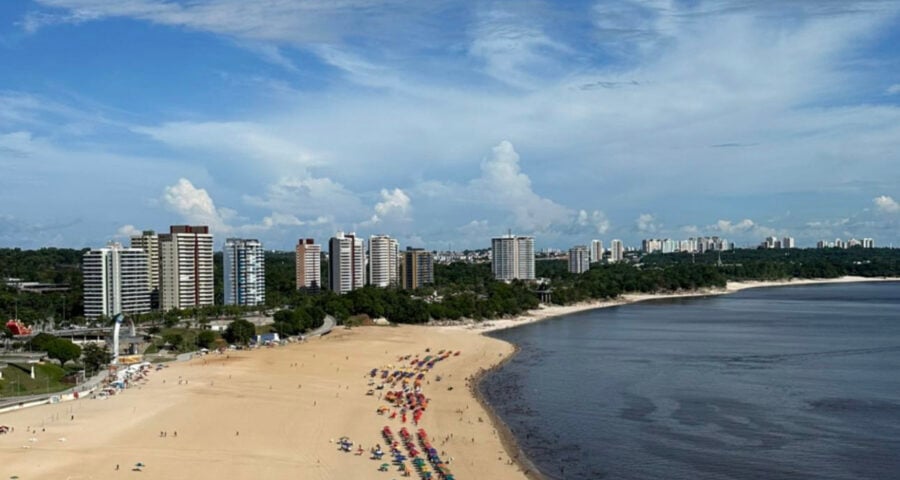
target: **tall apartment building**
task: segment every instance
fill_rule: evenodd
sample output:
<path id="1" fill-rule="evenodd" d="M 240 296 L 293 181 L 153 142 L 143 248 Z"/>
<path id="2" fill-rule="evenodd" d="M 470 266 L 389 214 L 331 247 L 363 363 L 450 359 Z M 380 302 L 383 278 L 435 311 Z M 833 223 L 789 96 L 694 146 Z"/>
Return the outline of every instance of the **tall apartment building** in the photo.
<path id="1" fill-rule="evenodd" d="M 399 246 L 397 240 L 385 235 L 372 235 L 369 240 L 369 284 L 378 287 L 399 286 Z"/>
<path id="2" fill-rule="evenodd" d="M 434 283 L 434 261 L 432 253 L 424 250 L 425 249 L 407 247 L 401 256 L 401 284 L 404 289 L 415 289 L 423 287 L 425 285 Z"/>
<path id="3" fill-rule="evenodd" d="M 141 235 L 131 236 L 130 243 L 131 248 L 137 248 L 142 250 L 147 254 L 148 260 L 147 264 L 148 278 L 148 290 L 153 291 L 159 289 L 160 282 L 159 271 L 159 239 L 157 234 L 152 230 L 144 230 Z"/>
<path id="4" fill-rule="evenodd" d="M 590 259 L 588 249 L 586 246 L 576 246 L 569 249 L 568 256 L 568 270 L 570 273 L 579 274 L 583 273 L 589 270 L 590 266 Z"/>
<path id="5" fill-rule="evenodd" d="M 492 238 L 492 270 L 495 279 L 508 281 L 516 279 L 535 280 L 534 237 L 507 235 L 499 237 Z"/>
<path id="6" fill-rule="evenodd" d="M 346 234 L 339 232 L 329 240 L 329 286 L 331 290 L 339 294 L 343 294 L 355 289 L 363 287 L 365 282 L 365 252 L 364 241 L 356 237 L 354 233 Z"/>
<path id="7" fill-rule="evenodd" d="M 296 289 L 303 289 L 318 290 L 321 286 L 321 245 L 315 244 L 313 238 L 300 238 L 295 250 L 296 256 Z"/>
<path id="8" fill-rule="evenodd" d="M 604 250 L 602 241 L 596 239 L 592 240 L 590 250 L 590 263 L 600 262 L 603 258 Z"/>
<path id="9" fill-rule="evenodd" d="M 781 248 L 784 249 L 792 249 L 796 248 L 795 238 L 791 237 L 783 237 L 782 241 L 781 242 Z"/>
<path id="10" fill-rule="evenodd" d="M 225 241 L 223 252 L 224 305 L 256 306 L 265 304 L 265 263 L 264 250 L 260 241 L 255 239 L 246 239 L 230 238 Z"/>
<path id="11" fill-rule="evenodd" d="M 862 247 L 865 248 L 875 248 L 875 243 L 873 238 L 863 238 L 862 241 Z"/>
<path id="12" fill-rule="evenodd" d="M 624 260 L 624 246 L 622 241 L 617 239 L 613 239 L 610 244 L 610 262 L 614 263 Z"/>
<path id="13" fill-rule="evenodd" d="M 175 308 L 183 309 L 214 304 L 213 238 L 207 226 L 180 226 L 170 226 L 170 234 L 159 234 L 160 266 L 160 308 L 165 311 Z"/>
<path id="14" fill-rule="evenodd" d="M 150 311 L 150 292 L 147 287 L 148 283 L 148 256 L 143 250 L 136 248 L 123 248 L 119 243 L 110 243 L 107 247 L 88 251 L 83 255 L 83 280 L 84 314 L 86 318 L 96 318 L 101 316 L 112 317 L 117 314 L 138 314 Z"/>

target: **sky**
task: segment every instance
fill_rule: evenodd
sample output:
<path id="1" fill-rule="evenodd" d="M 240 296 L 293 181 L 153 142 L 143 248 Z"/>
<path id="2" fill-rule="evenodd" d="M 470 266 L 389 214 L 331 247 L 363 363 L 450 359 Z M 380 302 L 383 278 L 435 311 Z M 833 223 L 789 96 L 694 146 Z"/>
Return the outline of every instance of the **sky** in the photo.
<path id="1" fill-rule="evenodd" d="M 165 232 L 171 224 L 208 224 L 220 245 L 226 237 L 259 238 L 270 249 L 290 250 L 302 236 L 324 242 L 337 231 L 393 235 L 402 245 L 438 250 L 489 247 L 491 237 L 509 232 L 535 236 L 537 249 L 558 248 L 617 238 L 635 246 L 644 238 L 725 237 L 740 246 L 756 245 L 768 235 L 796 237 L 798 246 L 812 246 L 820 239 L 873 237 L 879 246 L 900 245 L 900 4 L 891 0 L 610 0 L 606 1 L 236 0 L 9 0 L 0 2 L 0 247 L 99 247 L 147 228 Z"/>

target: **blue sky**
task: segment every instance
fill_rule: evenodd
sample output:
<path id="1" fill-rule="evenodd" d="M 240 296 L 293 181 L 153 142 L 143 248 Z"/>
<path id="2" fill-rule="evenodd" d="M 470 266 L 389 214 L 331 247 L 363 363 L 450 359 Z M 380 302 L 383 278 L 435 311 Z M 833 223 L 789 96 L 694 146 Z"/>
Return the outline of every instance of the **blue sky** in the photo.
<path id="1" fill-rule="evenodd" d="M 900 242 L 900 2 L 871 0 L 567 1 L 269 0 L 38 0 L 0 2 L 0 246 L 98 246 L 141 229 L 163 230 L 175 223 L 208 223 L 220 241 L 229 236 L 260 238 L 269 248 L 289 249 L 300 236 L 324 239 L 338 230 L 392 234 L 405 245 L 434 249 L 487 247 L 491 236 L 511 230 L 536 236 L 538 247 L 566 248 L 596 238 L 637 244 L 641 238 L 719 235 L 748 246 L 768 235 L 795 236 L 802 247 L 837 237 L 874 237 L 880 246 Z"/>

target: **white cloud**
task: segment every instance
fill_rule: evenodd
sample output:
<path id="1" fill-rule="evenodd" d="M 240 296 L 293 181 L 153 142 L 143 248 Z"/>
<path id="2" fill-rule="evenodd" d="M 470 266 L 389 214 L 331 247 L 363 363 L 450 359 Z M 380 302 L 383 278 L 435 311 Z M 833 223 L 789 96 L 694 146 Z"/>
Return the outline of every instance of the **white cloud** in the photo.
<path id="1" fill-rule="evenodd" d="M 894 84 L 890 86 L 886 89 L 886 94 L 891 95 L 900 94 L 900 83 L 896 84 Z"/>
<path id="2" fill-rule="evenodd" d="M 879 211 L 887 213 L 895 213 L 900 212 L 900 204 L 891 197 L 883 195 L 882 196 L 876 197 L 873 201 Z"/>
<path id="3" fill-rule="evenodd" d="M 661 227 L 656 221 L 655 217 L 651 214 L 645 213 L 639 215 L 635 222 L 635 227 L 638 232 L 645 233 L 656 233 Z"/>
<path id="4" fill-rule="evenodd" d="M 372 220 L 381 221 L 387 218 L 407 219 L 411 209 L 411 200 L 399 187 L 392 190 L 382 189 L 380 193 L 381 197 L 381 201 L 374 206 L 375 216 Z"/>
<path id="5" fill-rule="evenodd" d="M 718 220 L 716 224 L 710 228 L 725 234 L 746 233 L 758 227 L 751 219 L 744 219 L 736 223 L 729 220 Z"/>
<path id="6" fill-rule="evenodd" d="M 492 154 L 481 162 L 481 176 L 471 182 L 467 194 L 471 198 L 481 199 L 490 205 L 512 214 L 516 228 L 529 232 L 538 232 L 547 230 L 553 224 L 567 224 L 573 214 L 569 209 L 549 199 L 540 196 L 533 191 L 530 178 L 520 170 L 519 156 L 510 141 L 502 141 L 492 149 Z"/>
<path id="7" fill-rule="evenodd" d="M 133 236 L 137 236 L 141 235 L 142 231 L 133 225 L 128 224 L 121 227 L 117 230 L 115 237 L 117 238 L 128 239 Z"/>
<path id="8" fill-rule="evenodd" d="M 161 200 L 168 208 L 181 216 L 183 220 L 192 224 L 209 226 L 213 233 L 230 233 L 232 229 L 224 220 L 207 191 L 202 188 L 196 188 L 187 178 L 180 178 L 176 184 L 166 187 Z"/>
<path id="9" fill-rule="evenodd" d="M 589 214 L 587 211 L 582 209 L 578 213 L 576 220 L 577 224 L 582 227 L 592 227 L 597 234 L 606 234 L 611 225 L 609 220 L 603 212 L 599 210 L 595 210 Z"/>

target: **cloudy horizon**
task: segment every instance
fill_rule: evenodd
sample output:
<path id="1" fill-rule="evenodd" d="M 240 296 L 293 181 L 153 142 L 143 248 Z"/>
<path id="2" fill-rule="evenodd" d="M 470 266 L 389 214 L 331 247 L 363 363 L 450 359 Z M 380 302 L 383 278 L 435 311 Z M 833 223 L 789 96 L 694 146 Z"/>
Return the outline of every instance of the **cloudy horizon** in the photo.
<path id="1" fill-rule="evenodd" d="M 900 6 L 888 0 L 544 1 L 232 0 L 32 0 L 0 4 L 0 222 L 0 247 L 98 247 L 143 229 L 165 230 L 172 224 L 209 224 L 219 243 L 229 236 L 259 238 L 268 248 L 288 250 L 303 236 L 324 242 L 338 230 L 396 236 L 402 245 L 438 249 L 488 248 L 490 237 L 511 231 L 536 237 L 537 248 L 562 248 L 616 238 L 637 246 L 642 238 L 724 237 L 740 246 L 756 245 L 767 236 L 794 236 L 801 247 L 823 240 L 873 237 L 879 247 L 900 241 Z"/>

